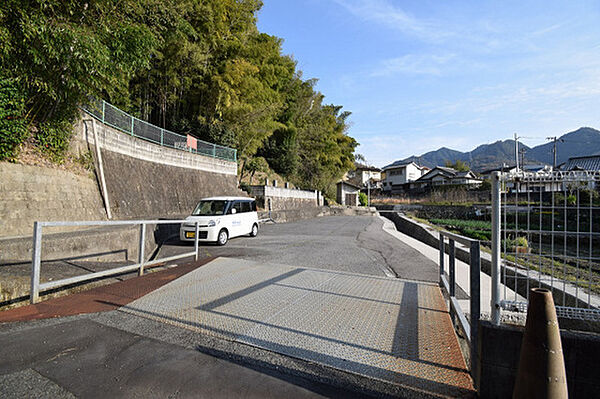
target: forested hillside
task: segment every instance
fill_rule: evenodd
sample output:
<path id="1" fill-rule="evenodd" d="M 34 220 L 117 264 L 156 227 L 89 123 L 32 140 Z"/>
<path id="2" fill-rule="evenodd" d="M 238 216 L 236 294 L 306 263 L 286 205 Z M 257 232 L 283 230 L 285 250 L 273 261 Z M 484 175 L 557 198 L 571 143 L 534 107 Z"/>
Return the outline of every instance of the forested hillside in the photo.
<path id="1" fill-rule="evenodd" d="M 3 0 L 0 4 L 0 159 L 14 159 L 22 142 L 32 133 L 39 148 L 59 162 L 68 144 L 71 123 L 77 114 L 77 107 L 94 97 L 103 99 L 139 117 L 162 127 L 237 149 L 241 175 L 269 166 L 298 186 L 322 190 L 333 196 L 336 181 L 353 165 L 355 140 L 347 135 L 349 112 L 343 111 L 341 106 L 324 104 L 324 95 L 315 90 L 315 79 L 304 79 L 293 58 L 281 53 L 282 39 L 259 32 L 256 26 L 256 15 L 263 3 L 256 0 L 92 0 L 85 2 L 70 0 Z"/>

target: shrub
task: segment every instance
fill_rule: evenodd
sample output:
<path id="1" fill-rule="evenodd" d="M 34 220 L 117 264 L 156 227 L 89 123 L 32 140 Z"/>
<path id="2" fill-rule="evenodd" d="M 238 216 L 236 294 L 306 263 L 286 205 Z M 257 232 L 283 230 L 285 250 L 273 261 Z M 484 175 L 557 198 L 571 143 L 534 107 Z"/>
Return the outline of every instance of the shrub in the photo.
<path id="1" fill-rule="evenodd" d="M 13 160 L 18 154 L 19 146 L 27 137 L 28 132 L 27 125 L 25 118 L 25 98 L 23 92 L 18 86 L 15 80 L 0 75 L 0 160 Z"/>
<path id="2" fill-rule="evenodd" d="M 368 204 L 368 198 L 366 194 L 362 192 L 360 192 L 359 195 L 359 202 L 361 206 L 367 206 Z"/>
<path id="3" fill-rule="evenodd" d="M 40 149 L 50 157 L 52 161 L 59 163 L 64 162 L 64 157 L 69 147 L 70 140 L 73 133 L 73 127 L 71 118 L 63 118 L 59 119 L 54 119 L 41 124 L 36 134 L 36 138 Z"/>

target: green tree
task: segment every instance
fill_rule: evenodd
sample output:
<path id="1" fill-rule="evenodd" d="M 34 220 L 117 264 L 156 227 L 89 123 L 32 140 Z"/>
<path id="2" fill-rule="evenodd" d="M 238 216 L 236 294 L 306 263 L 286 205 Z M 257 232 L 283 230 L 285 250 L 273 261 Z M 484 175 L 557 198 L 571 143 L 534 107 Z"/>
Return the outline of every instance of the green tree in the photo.
<path id="1" fill-rule="evenodd" d="M 470 168 L 468 164 L 460 160 L 458 160 L 454 162 L 448 161 L 446 161 L 445 166 L 448 167 L 452 168 L 460 172 L 466 172 L 470 170 Z"/>

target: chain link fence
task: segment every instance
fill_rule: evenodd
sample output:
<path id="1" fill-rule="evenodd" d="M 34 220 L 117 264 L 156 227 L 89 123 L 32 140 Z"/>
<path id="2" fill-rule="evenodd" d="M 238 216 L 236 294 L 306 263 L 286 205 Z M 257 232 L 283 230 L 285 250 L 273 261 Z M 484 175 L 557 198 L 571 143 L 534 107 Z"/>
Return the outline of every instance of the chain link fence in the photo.
<path id="1" fill-rule="evenodd" d="M 231 148 L 222 146 L 196 139 L 190 136 L 181 135 L 161 128 L 132 116 L 102 100 L 92 101 L 82 109 L 103 123 L 130 135 L 164 146 L 188 152 L 235 162 L 237 158 L 236 150 Z"/>
<path id="2" fill-rule="evenodd" d="M 500 277 L 500 307 L 505 310 L 523 312 L 528 308 L 522 297 L 528 298 L 530 288 L 541 287 L 552 291 L 558 316 L 567 318 L 600 321 L 600 200 L 598 190 L 600 186 L 600 172 L 580 171 L 560 172 L 562 171 L 533 173 L 500 174 L 498 183 L 500 227 L 498 233 L 499 237 Z"/>

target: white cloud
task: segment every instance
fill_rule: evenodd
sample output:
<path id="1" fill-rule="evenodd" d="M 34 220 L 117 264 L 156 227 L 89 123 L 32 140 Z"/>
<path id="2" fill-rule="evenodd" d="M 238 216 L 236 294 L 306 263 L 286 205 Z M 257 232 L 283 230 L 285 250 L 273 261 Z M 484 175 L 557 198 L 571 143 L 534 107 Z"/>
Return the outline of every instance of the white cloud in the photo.
<path id="1" fill-rule="evenodd" d="M 441 75 L 446 65 L 450 61 L 456 57 L 452 54 L 438 55 L 431 55 L 425 54 L 421 55 L 413 54 L 408 54 L 403 56 L 384 60 L 378 68 L 370 74 L 373 77 L 387 76 L 397 74 L 422 75 Z"/>
<path id="2" fill-rule="evenodd" d="M 419 19 L 393 4 L 388 0 L 332 0 L 357 17 L 373 21 L 391 28 L 427 41 L 439 41 L 453 34 L 443 29 L 438 25 L 432 22 Z"/>

